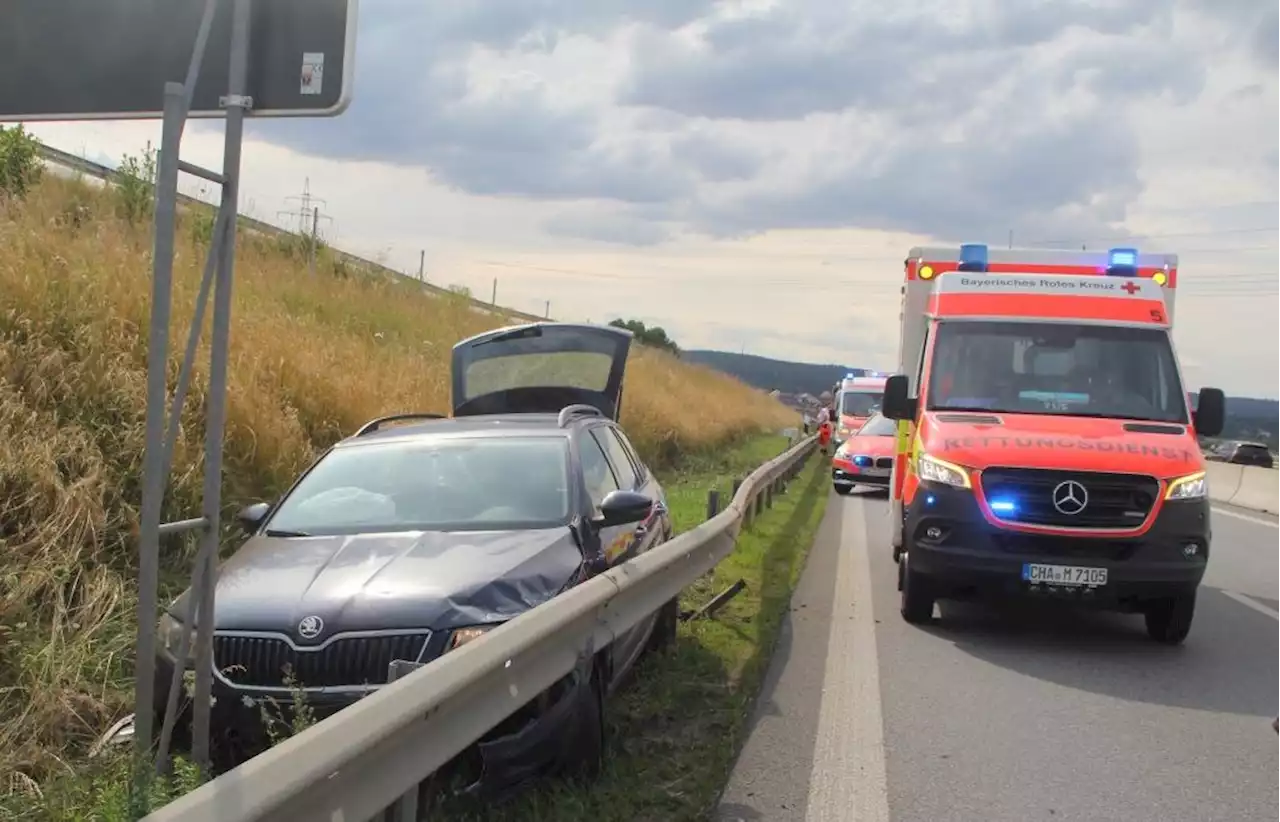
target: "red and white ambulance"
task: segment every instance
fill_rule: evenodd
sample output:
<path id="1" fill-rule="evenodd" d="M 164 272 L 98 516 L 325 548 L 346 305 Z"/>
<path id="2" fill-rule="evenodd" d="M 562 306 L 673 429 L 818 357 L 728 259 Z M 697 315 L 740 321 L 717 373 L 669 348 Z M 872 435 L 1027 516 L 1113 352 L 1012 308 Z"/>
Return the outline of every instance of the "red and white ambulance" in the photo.
<path id="1" fill-rule="evenodd" d="M 838 384 L 833 405 L 836 413 L 834 429 L 834 444 L 838 448 L 864 425 L 870 417 L 879 411 L 886 378 L 863 376 L 861 377 L 847 377 Z"/>
<path id="2" fill-rule="evenodd" d="M 1176 644 L 1187 636 L 1210 550 L 1210 515 L 1205 467 L 1196 434 L 1216 435 L 1225 421 L 1223 392 L 1203 387 L 1192 411 L 1171 337 L 1177 256 L 1114 248 L 1108 252 L 995 249 L 976 244 L 949 248 L 915 248 L 908 255 L 902 301 L 899 372 L 885 382 L 882 413 L 898 424 L 891 488 L 893 548 L 898 563 L 902 615 L 908 622 L 928 622 L 939 599 L 1021 596 L 1057 598 L 1143 615 L 1152 638 Z"/>

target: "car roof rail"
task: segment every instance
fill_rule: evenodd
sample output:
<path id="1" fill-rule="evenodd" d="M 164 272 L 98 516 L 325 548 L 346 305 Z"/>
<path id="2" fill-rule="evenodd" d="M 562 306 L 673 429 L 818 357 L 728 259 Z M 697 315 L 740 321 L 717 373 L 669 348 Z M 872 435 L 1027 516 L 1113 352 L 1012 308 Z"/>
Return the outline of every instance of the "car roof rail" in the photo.
<path id="1" fill-rule="evenodd" d="M 385 416 L 369 421 L 358 429 L 353 436 L 358 437 L 377 431 L 388 423 L 400 421 L 446 419 L 445 415 L 430 413 L 420 412 L 418 413 L 404 413 Z"/>
<path id="2" fill-rule="evenodd" d="M 558 418 L 558 426 L 562 428 L 567 426 L 570 422 L 577 418 L 589 416 L 596 417 L 604 417 L 601 411 L 593 406 L 585 404 L 573 404 L 563 408 L 559 413 Z"/>

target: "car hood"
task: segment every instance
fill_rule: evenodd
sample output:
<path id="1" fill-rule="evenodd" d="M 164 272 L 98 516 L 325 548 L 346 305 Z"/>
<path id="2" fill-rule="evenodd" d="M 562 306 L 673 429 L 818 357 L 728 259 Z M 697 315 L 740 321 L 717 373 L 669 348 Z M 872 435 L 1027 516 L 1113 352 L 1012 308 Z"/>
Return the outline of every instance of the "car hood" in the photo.
<path id="1" fill-rule="evenodd" d="M 1015 414 L 977 415 L 941 412 L 927 414 L 921 435 L 923 449 L 930 454 L 969 468 L 982 469 L 995 465 L 1127 473 L 1143 473 L 1166 479 L 1181 476 L 1204 468 L 1198 443 L 1184 425 L 1045 415 Z M 980 420 L 985 416 L 989 422 L 957 421 L 957 418 Z"/>
<path id="2" fill-rule="evenodd" d="M 844 450 L 849 454 L 862 454 L 870 456 L 892 456 L 895 451 L 895 436 L 865 436 L 855 435 L 847 441 Z"/>
<path id="3" fill-rule="evenodd" d="M 867 421 L 868 417 L 861 417 L 849 415 L 841 415 L 839 418 L 839 426 L 855 431 L 859 429 Z"/>
<path id="4" fill-rule="evenodd" d="M 516 532 L 420 532 L 292 538 L 253 537 L 220 569 L 215 598 L 215 623 L 218 630 L 280 631 L 294 635 L 301 619 L 317 615 L 323 622 L 323 635 L 309 639 L 320 640 L 336 632 L 405 628 L 443 629 L 507 620 L 553 597 L 567 585 L 581 565 L 581 554 L 568 527 Z M 187 591 L 169 609 L 176 617 L 184 614 Z"/>

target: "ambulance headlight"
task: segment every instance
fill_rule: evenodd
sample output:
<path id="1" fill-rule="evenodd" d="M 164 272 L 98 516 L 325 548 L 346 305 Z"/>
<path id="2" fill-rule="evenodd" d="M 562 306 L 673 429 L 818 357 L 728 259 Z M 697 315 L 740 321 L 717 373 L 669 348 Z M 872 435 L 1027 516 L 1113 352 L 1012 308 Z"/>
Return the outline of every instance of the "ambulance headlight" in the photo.
<path id="1" fill-rule="evenodd" d="M 971 488 L 971 484 L 968 471 L 962 467 L 926 454 L 921 454 L 917 462 L 917 473 L 921 480 L 944 484 L 959 488 Z"/>
<path id="2" fill-rule="evenodd" d="M 1165 497 L 1168 501 L 1199 499 L 1207 497 L 1207 472 L 1201 471 L 1192 474 L 1177 478 L 1169 482 Z"/>
<path id="3" fill-rule="evenodd" d="M 1153 274 L 1152 279 L 1157 285 L 1162 286 L 1166 285 L 1168 278 L 1166 273 L 1162 271 L 1158 271 Z"/>

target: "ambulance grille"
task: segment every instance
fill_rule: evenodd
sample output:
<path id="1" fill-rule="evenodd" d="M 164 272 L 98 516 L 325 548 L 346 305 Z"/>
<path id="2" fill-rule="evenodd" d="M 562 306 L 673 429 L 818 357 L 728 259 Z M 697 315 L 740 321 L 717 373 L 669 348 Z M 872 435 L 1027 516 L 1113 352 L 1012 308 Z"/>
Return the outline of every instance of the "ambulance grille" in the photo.
<path id="1" fill-rule="evenodd" d="M 1159 484 L 1154 477 L 1134 474 L 1066 471 L 1043 469 L 997 467 L 983 470 L 980 480 L 983 492 L 989 504 L 995 499 L 1012 503 L 1012 511 L 996 513 L 1006 521 L 1037 525 L 1070 528 L 1131 529 L 1141 526 L 1151 511 L 1159 492 Z M 1077 512 L 1070 512 L 1074 506 L 1065 506 L 1069 512 L 1060 511 L 1054 504 L 1055 490 L 1066 481 L 1074 481 L 1084 488 L 1087 498 L 1083 507 Z"/>

